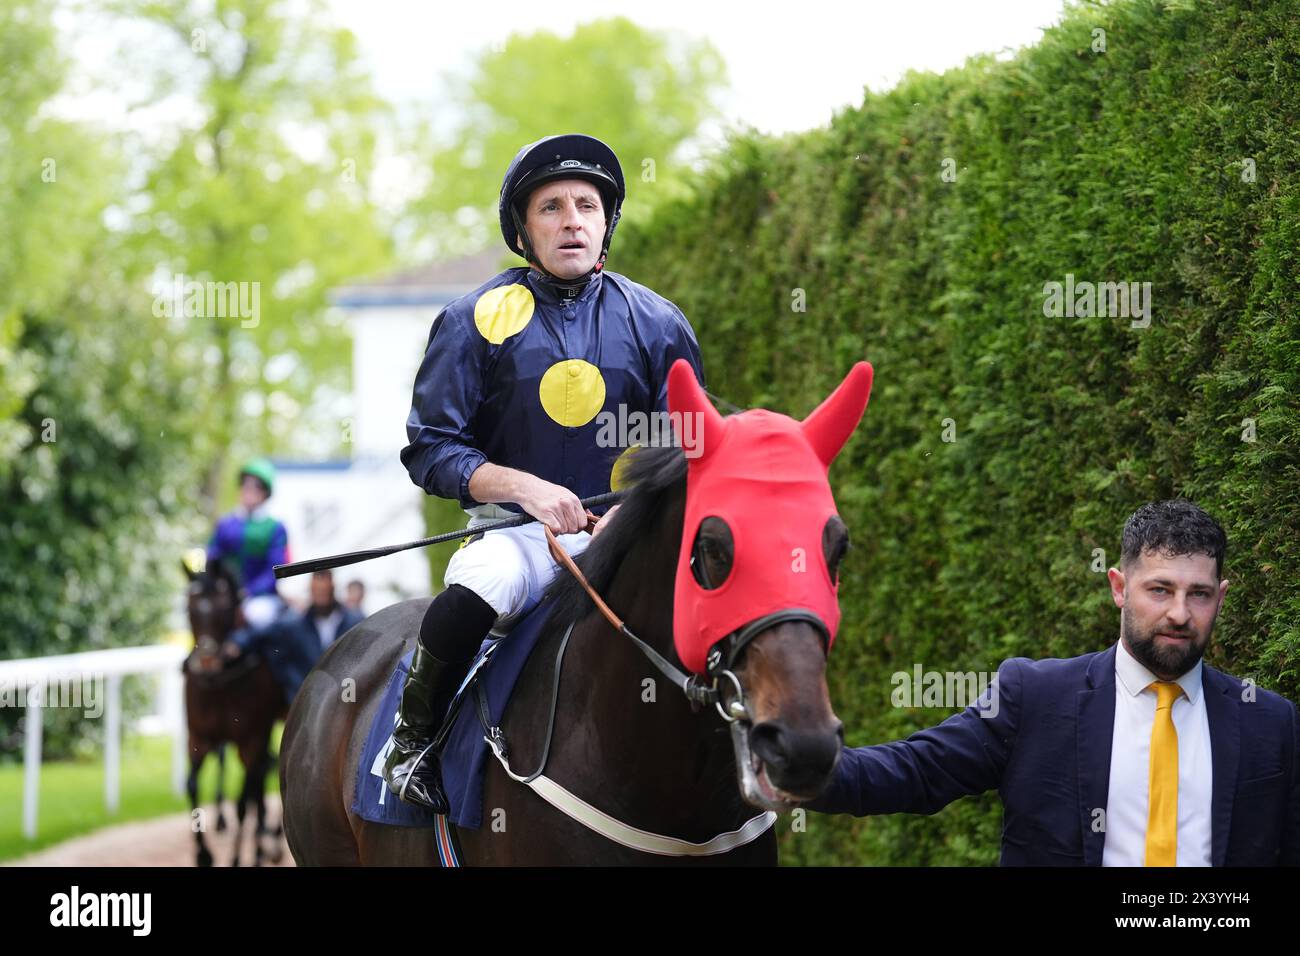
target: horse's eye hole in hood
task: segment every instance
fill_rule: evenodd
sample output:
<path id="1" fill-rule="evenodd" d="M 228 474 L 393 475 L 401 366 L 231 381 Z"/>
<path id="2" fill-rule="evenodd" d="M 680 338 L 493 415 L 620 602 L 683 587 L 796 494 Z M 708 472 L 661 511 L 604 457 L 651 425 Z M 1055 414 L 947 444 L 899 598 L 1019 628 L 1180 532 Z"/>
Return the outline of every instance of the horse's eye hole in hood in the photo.
<path id="1" fill-rule="evenodd" d="M 724 583 L 731 571 L 734 561 L 734 542 L 730 528 L 722 518 L 710 515 L 701 522 L 692 547 L 690 566 L 695 581 L 706 590 L 716 589 Z"/>
<path id="2" fill-rule="evenodd" d="M 824 526 L 822 538 L 822 548 L 827 567 L 832 584 L 838 585 L 839 566 L 850 545 L 848 528 L 844 521 L 837 515 L 831 515 Z"/>

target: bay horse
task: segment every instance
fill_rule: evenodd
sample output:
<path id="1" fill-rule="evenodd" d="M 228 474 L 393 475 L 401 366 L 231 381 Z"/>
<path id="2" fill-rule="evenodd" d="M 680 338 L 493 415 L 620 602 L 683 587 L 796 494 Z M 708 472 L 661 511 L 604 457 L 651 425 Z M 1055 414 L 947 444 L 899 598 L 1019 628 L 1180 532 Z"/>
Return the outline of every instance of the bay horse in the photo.
<path id="1" fill-rule="evenodd" d="M 253 652 L 228 661 L 221 652 L 226 639 L 243 621 L 239 606 L 237 580 L 230 570 L 216 561 L 200 572 L 181 562 L 190 583 L 187 594 L 187 613 L 196 645 L 183 664 L 190 769 L 187 782 L 196 847 L 196 864 L 201 867 L 213 865 L 213 857 L 204 840 L 206 824 L 199 809 L 198 776 L 205 761 L 214 750 L 218 759 L 216 832 L 227 829 L 223 809 L 226 742 L 235 744 L 244 772 L 244 783 L 236 804 L 237 821 L 232 866 L 239 866 L 247 806 L 252 803 L 256 811 L 254 866 L 260 866 L 266 858 L 277 863 L 282 856 L 280 824 L 272 831 L 266 824 L 265 785 L 274 760 L 269 743 L 274 722 L 287 716 L 287 704 L 266 660 Z M 263 839 L 271 837 L 271 849 L 264 850 Z"/>
<path id="2" fill-rule="evenodd" d="M 575 562 L 597 596 L 623 616 L 625 634 L 612 626 L 577 578 L 561 568 L 542 599 L 552 606 L 500 722 L 511 770 L 489 757 L 483 789 L 483 826 L 455 830 L 467 865 L 773 865 L 778 861 L 774 814 L 817 796 L 831 777 L 843 745 L 842 727 L 830 704 L 824 672 L 830 636 L 804 613 L 755 616 L 727 637 L 724 675 L 707 707 L 662 679 L 682 666 L 674 638 L 674 599 L 687 503 L 687 455 L 683 447 L 672 444 L 637 448 L 624 472 L 627 492 L 619 509 Z M 350 809 L 364 744 L 387 682 L 402 656 L 413 648 L 429 598 L 417 598 L 384 608 L 353 628 L 324 653 L 294 701 L 282 736 L 280 769 L 286 837 L 298 865 L 438 865 L 438 830 L 368 823 Z M 864 363 L 802 423 L 785 420 L 810 431 L 797 453 L 819 455 L 826 502 L 830 500 L 824 471 L 858 422 L 870 389 L 870 366 Z M 650 851 L 598 832 L 518 780 L 534 769 L 627 828 L 675 843 L 729 848 L 710 853 Z M 726 525 L 704 520 L 689 552 L 696 582 L 725 581 L 736 556 Z M 817 529 L 827 589 L 838 585 L 838 564 L 847 546 L 847 527 L 835 514 Z M 669 374 L 670 407 L 682 407 L 673 395 L 690 368 L 683 360 Z M 708 405 L 704 431 L 720 435 L 721 416 Z M 748 830 L 744 841 L 718 840 Z M 761 829 L 749 830 L 760 815 L 767 818 Z"/>

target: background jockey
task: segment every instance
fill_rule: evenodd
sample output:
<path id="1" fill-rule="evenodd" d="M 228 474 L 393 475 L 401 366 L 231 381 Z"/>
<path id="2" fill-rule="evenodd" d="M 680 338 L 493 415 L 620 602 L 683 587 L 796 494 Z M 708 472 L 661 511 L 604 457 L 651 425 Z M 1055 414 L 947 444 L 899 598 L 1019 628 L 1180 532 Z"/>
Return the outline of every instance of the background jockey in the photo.
<path id="1" fill-rule="evenodd" d="M 241 603 L 246 625 L 231 634 L 225 650 L 228 657 L 248 651 L 257 641 L 269 635 L 277 619 L 285 609 L 285 603 L 278 593 L 273 569 L 275 565 L 288 562 L 288 541 L 285 526 L 267 513 L 266 503 L 272 493 L 275 480 L 275 469 L 267 458 L 255 458 L 244 464 L 239 473 L 239 506 L 219 521 L 207 547 L 207 562 L 222 562 L 232 569 L 241 583 Z"/>
<path id="2" fill-rule="evenodd" d="M 703 383 L 698 341 L 678 306 L 644 286 L 603 268 L 626 190 L 619 160 L 607 145 L 587 135 L 551 136 L 522 148 L 507 169 L 499 199 L 499 219 L 506 246 L 529 265 L 508 269 L 444 308 L 435 321 L 415 383 L 402 460 L 414 482 L 430 494 L 459 501 L 471 516 L 470 527 L 526 511 L 539 522 L 471 537 L 450 559 L 441 591 L 425 612 L 384 771 L 389 787 L 404 799 L 446 813 L 436 755 L 429 752 L 432 737 L 481 643 L 495 624 L 504 629 L 533 608 L 558 567 L 548 551 L 543 525 L 551 528 L 564 550 L 577 555 L 589 542 L 581 499 L 608 492 L 620 442 L 600 439 L 601 413 L 623 419 L 666 411 L 668 370 L 677 358 L 687 359 Z"/>

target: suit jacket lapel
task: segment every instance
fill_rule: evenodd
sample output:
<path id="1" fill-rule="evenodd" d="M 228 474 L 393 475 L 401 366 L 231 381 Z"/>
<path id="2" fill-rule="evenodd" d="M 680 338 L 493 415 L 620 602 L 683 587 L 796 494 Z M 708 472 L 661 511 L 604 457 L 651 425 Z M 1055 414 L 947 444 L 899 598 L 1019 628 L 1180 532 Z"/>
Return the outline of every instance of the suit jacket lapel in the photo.
<path id="1" fill-rule="evenodd" d="M 1077 734 L 1079 812 L 1083 825 L 1084 864 L 1092 866 L 1101 866 L 1105 835 L 1104 828 L 1098 832 L 1093 826 L 1097 809 L 1107 806 L 1115 707 L 1115 648 L 1113 644 L 1107 651 L 1096 654 L 1086 670 L 1088 688 L 1077 693 Z"/>
<path id="2" fill-rule="evenodd" d="M 1202 671 L 1202 688 L 1205 698 L 1211 746 L 1212 772 L 1212 866 L 1224 866 L 1231 823 L 1231 817 L 1241 751 L 1239 702 L 1234 683 L 1224 675 L 1206 665 Z"/>

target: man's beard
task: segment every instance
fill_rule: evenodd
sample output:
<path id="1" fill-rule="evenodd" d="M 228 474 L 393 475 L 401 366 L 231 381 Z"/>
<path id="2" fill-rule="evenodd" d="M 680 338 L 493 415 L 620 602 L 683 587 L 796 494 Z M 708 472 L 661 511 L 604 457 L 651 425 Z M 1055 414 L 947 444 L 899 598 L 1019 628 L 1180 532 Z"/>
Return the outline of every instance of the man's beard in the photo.
<path id="1" fill-rule="evenodd" d="M 1139 630 L 1133 621 L 1130 610 L 1127 606 L 1121 609 L 1121 633 L 1127 648 L 1136 660 L 1157 676 L 1165 675 L 1177 678 L 1190 671 L 1203 656 L 1213 629 L 1213 620 L 1203 641 L 1196 641 L 1194 629 L 1189 625 L 1181 629 L 1176 629 L 1159 625 L 1149 630 Z M 1157 641 L 1156 635 L 1161 633 L 1188 637 L 1187 642 L 1176 644 Z"/>

